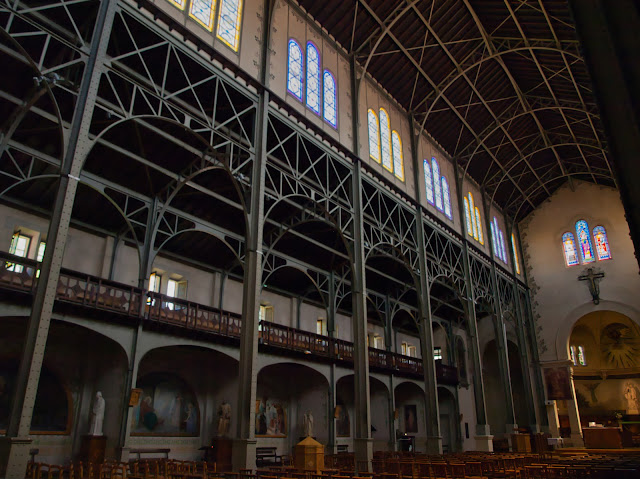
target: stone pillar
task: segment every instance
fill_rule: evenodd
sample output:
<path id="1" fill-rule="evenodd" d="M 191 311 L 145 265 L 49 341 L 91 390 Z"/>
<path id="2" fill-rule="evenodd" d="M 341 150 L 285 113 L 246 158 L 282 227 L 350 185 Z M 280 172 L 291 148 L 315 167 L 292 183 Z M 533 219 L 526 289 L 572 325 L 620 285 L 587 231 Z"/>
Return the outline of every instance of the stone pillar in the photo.
<path id="1" fill-rule="evenodd" d="M 567 402 L 567 406 L 571 431 L 571 441 L 573 447 L 584 447 L 584 443 L 578 407 L 576 397 L 573 379 L 573 369 L 571 365 L 567 366 L 570 381 L 569 382 L 571 397 Z"/>
<path id="2" fill-rule="evenodd" d="M 560 438 L 560 427 L 558 414 L 556 400 L 548 400 L 545 405 L 547 414 L 549 427 L 549 431 L 550 435 L 554 438 Z"/>
<path id="3" fill-rule="evenodd" d="M 85 159 L 93 144 L 89 138 L 89 130 L 108 43 L 116 7 L 115 0 L 105 0 L 100 3 L 83 78 L 80 83 L 71 126 L 65 133 L 65 152 L 47 234 L 47 246 L 40 271 L 40 275 L 31 310 L 10 413 L 6 435 L 0 439 L 0 476 L 9 479 L 24 479 L 32 440 L 29 435 L 33 411 L 56 292 L 79 176 Z"/>

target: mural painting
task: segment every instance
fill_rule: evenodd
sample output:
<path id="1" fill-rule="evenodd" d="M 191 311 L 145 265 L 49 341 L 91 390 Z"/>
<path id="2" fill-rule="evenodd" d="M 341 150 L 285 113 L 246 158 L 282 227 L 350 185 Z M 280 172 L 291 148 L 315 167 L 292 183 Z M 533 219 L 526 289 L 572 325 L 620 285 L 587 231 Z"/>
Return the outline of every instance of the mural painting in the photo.
<path id="1" fill-rule="evenodd" d="M 417 433 L 418 431 L 417 413 L 417 409 L 416 405 L 404 405 L 404 414 L 405 432 L 410 433 Z"/>
<path id="2" fill-rule="evenodd" d="M 195 396 L 184 382 L 176 376 L 163 373 L 148 374 L 140 379 L 137 386 L 142 392 L 134 411 L 132 429 L 132 435 L 185 436 L 199 436 L 199 415 L 198 404 Z"/>
<path id="3" fill-rule="evenodd" d="M 348 411 L 345 405 L 338 404 L 335 409 L 335 413 L 334 416 L 336 420 L 336 433 L 337 437 L 350 437 L 350 421 Z"/>
<path id="4" fill-rule="evenodd" d="M 286 405 L 277 400 L 265 397 L 256 401 L 255 414 L 256 415 L 255 432 L 256 436 L 267 437 L 287 437 L 287 430 Z"/>

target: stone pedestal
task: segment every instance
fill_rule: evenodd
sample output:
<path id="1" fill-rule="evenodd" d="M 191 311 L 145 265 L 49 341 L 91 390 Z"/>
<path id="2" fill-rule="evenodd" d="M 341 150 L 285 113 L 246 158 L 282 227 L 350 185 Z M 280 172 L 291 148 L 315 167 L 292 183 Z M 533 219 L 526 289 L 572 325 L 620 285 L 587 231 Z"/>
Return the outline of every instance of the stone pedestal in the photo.
<path id="1" fill-rule="evenodd" d="M 294 453 L 295 459 L 294 461 L 296 469 L 300 472 L 311 471 L 319 475 L 324 467 L 324 446 L 311 437 L 307 437 L 297 444 L 294 449 Z"/>
<path id="2" fill-rule="evenodd" d="M 476 450 L 486 452 L 493 452 L 493 435 L 485 435 L 481 436 L 474 436 L 474 440 L 476 441 Z"/>
<path id="3" fill-rule="evenodd" d="M 208 462 L 216 462 L 216 472 L 231 472 L 233 467 L 232 459 L 233 461 L 233 442 L 230 438 L 217 437 L 212 439 L 211 443 L 211 447 L 205 450 L 205 460 Z"/>
<path id="4" fill-rule="evenodd" d="M 95 463 L 99 464 L 104 462 L 105 456 L 107 436 L 82 435 L 82 440 L 80 454 L 81 460 L 92 463 Z"/>

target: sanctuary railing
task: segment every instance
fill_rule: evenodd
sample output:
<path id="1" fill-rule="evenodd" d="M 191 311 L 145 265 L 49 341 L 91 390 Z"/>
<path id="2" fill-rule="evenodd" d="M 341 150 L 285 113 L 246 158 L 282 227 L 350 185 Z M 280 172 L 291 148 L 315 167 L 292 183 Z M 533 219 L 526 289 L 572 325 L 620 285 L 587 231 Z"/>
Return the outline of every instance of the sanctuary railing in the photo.
<path id="1" fill-rule="evenodd" d="M 242 315 L 187 300 L 173 297 L 91 275 L 62 268 L 56 289 L 56 300 L 61 304 L 89 308 L 118 315 L 125 318 L 137 318 L 151 323 L 167 325 L 232 338 L 240 338 L 242 323 Z M 352 342 L 290 327 L 267 321 L 259 321 L 259 342 L 264 347 L 309 355 L 314 358 L 349 364 L 354 363 L 354 346 Z M 33 295 L 39 279 L 40 263 L 0 251 L 0 290 L 8 290 Z M 372 369 L 419 377 L 423 375 L 422 359 L 407 356 L 380 349 L 369 347 L 369 365 Z M 457 368 L 445 365 L 436 361 L 436 378 L 439 383 L 458 384 Z"/>

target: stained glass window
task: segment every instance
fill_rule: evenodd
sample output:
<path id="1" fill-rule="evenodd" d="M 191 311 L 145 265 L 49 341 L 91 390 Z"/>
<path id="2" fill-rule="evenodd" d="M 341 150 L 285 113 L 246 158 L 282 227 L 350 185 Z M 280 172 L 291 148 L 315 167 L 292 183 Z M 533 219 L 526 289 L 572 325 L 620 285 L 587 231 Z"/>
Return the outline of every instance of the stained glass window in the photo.
<path id="1" fill-rule="evenodd" d="M 424 176 L 425 178 L 425 183 L 426 197 L 429 204 L 434 204 L 433 181 L 430 164 L 429 160 L 425 159 L 423 161 Z"/>
<path id="2" fill-rule="evenodd" d="M 598 226 L 593 229 L 593 235 L 594 237 L 597 255 L 599 260 L 606 260 L 611 259 L 611 254 L 608 243 L 607 235 L 604 226 Z"/>
<path id="3" fill-rule="evenodd" d="M 506 264 L 508 264 L 508 260 L 506 252 L 504 237 L 503 231 L 501 229 L 499 232 L 499 239 L 501 254 L 502 261 Z"/>
<path id="4" fill-rule="evenodd" d="M 212 31 L 215 5 L 215 0 L 192 0 L 189 15 L 209 31 Z"/>
<path id="5" fill-rule="evenodd" d="M 303 61 L 302 50 L 296 41 L 292 39 L 289 41 L 288 54 L 287 88 L 289 92 L 296 96 L 300 100 L 302 100 L 303 90 Z"/>
<path id="6" fill-rule="evenodd" d="M 432 157 L 432 171 L 434 182 L 434 187 L 435 205 L 438 210 L 443 211 L 443 202 L 441 182 L 440 172 L 439 165 L 436 159 Z"/>
<path id="7" fill-rule="evenodd" d="M 574 236 L 571 232 L 565 232 L 562 237 L 563 247 L 566 265 L 568 266 L 579 265 Z"/>
<path id="8" fill-rule="evenodd" d="M 578 364 L 582 366 L 586 366 L 586 359 L 584 349 L 584 347 L 580 345 L 579 347 L 578 345 Z"/>
<path id="9" fill-rule="evenodd" d="M 470 215 L 470 210 L 469 201 L 467 197 L 464 197 L 464 204 L 465 216 L 466 220 L 467 232 L 469 236 L 473 236 L 473 221 Z"/>
<path id="10" fill-rule="evenodd" d="M 479 239 L 478 232 L 478 224 L 475 213 L 476 210 L 474 201 L 473 196 L 470 191 L 468 195 L 469 199 L 469 204 L 471 220 L 472 230 L 472 236 L 477 240 Z"/>
<path id="11" fill-rule="evenodd" d="M 217 37 L 235 51 L 238 51 L 239 42 L 242 7 L 242 0 L 221 0 L 218 25 Z"/>
<path id="12" fill-rule="evenodd" d="M 317 114 L 320 114 L 320 56 L 318 50 L 312 42 L 308 42 L 306 51 L 307 55 L 306 74 L 306 102 L 308 107 Z"/>
<path id="13" fill-rule="evenodd" d="M 181 10 L 185 10 L 184 9 L 186 5 L 186 0 L 168 0 L 170 3 L 177 7 Z"/>
<path id="14" fill-rule="evenodd" d="M 476 239 L 482 244 L 484 244 L 484 241 L 482 227 L 480 212 L 478 208 L 479 207 L 475 207 L 475 211 L 476 227 L 478 237 Z"/>
<path id="15" fill-rule="evenodd" d="M 521 274 L 518 255 L 517 250 L 515 238 L 514 234 L 512 232 L 511 239 L 511 243 L 513 252 L 516 271 L 517 275 Z"/>
<path id="16" fill-rule="evenodd" d="M 500 254 L 497 247 L 497 219 L 494 217 L 492 222 L 490 222 L 490 226 L 492 241 L 493 251 L 495 256 L 500 256 Z"/>
<path id="17" fill-rule="evenodd" d="M 323 113 L 325 121 L 326 121 L 335 128 L 337 125 L 337 93 L 335 80 L 332 74 L 326 69 L 323 74 Z"/>
<path id="18" fill-rule="evenodd" d="M 450 191 L 449 187 L 448 182 L 443 175 L 441 179 L 442 184 L 442 188 L 444 207 L 444 212 L 446 216 L 450 219 L 452 219 L 451 201 L 450 196 Z"/>
<path id="19" fill-rule="evenodd" d="M 570 352 L 571 358 L 573 365 L 577 365 L 577 360 L 576 347 L 572 345 L 571 347 L 570 345 Z"/>
<path id="20" fill-rule="evenodd" d="M 589 228 L 587 223 L 585 220 L 581 220 L 576 223 L 576 231 L 581 254 L 584 263 L 588 263 L 592 262 L 596 259 L 593 254 L 593 250 L 591 241 Z"/>
<path id="21" fill-rule="evenodd" d="M 380 124 L 381 155 L 382 165 L 391 172 L 393 168 L 391 152 L 391 134 L 389 118 L 385 109 L 381 108 L 379 112 Z"/>
<path id="22" fill-rule="evenodd" d="M 378 119 L 375 113 L 372 109 L 368 109 L 368 122 L 369 144 L 369 149 L 370 157 L 376 161 L 376 162 L 380 163 L 380 153 L 379 132 Z"/>
<path id="23" fill-rule="evenodd" d="M 392 132 L 392 143 L 393 163 L 393 167 L 395 176 L 402 180 L 404 180 L 403 160 L 401 139 L 398 133 L 394 129 Z"/>

